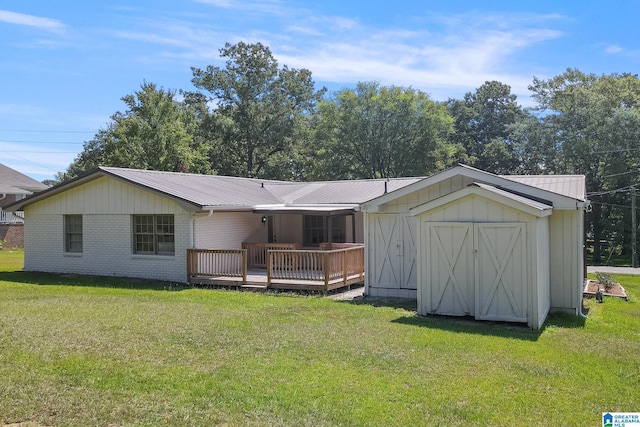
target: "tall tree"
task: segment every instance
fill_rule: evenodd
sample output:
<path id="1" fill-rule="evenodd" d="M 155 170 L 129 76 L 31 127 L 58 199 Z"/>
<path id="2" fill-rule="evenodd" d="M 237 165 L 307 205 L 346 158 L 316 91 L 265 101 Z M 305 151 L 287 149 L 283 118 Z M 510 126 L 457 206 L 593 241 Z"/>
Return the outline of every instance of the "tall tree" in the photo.
<path id="1" fill-rule="evenodd" d="M 100 165 L 145 169 L 202 173 L 211 172 L 208 158 L 210 146 L 199 134 L 200 119 L 193 105 L 177 101 L 175 91 L 160 89 L 154 84 L 145 82 L 139 91 L 121 98 L 128 108 L 123 112 L 116 112 L 105 129 L 100 129 L 93 139 L 85 143 L 82 151 L 67 170 L 68 177 L 74 177 L 85 171 L 93 169 Z"/>
<path id="2" fill-rule="evenodd" d="M 427 175 L 441 169 L 449 164 L 453 151 L 447 140 L 452 129 L 452 120 L 445 107 L 432 101 L 427 94 L 410 88 L 385 87 L 375 82 L 360 82 L 355 90 L 345 89 L 335 94 L 334 98 L 321 103 L 316 125 L 316 139 L 318 152 L 313 153 L 316 158 L 316 172 L 311 174 L 317 178 L 378 178 Z"/>
<path id="3" fill-rule="evenodd" d="M 550 171 L 558 173 L 577 173 L 586 175 L 588 190 L 593 203 L 593 211 L 587 218 L 594 242 L 594 261 L 599 262 L 601 258 L 599 240 L 621 239 L 623 234 L 614 229 L 615 218 L 625 216 L 617 212 L 619 204 L 629 206 L 632 187 L 638 184 L 637 171 L 640 167 L 640 81 L 636 75 L 624 74 L 601 75 L 586 74 L 574 69 L 568 69 L 562 74 L 547 80 L 535 79 L 530 89 L 542 112 L 541 121 L 549 130 L 546 134 L 553 139 L 554 151 L 545 163 Z"/>
<path id="4" fill-rule="evenodd" d="M 240 176 L 291 179 L 297 178 L 287 162 L 294 150 L 297 127 L 307 114 L 312 113 L 325 90 L 315 91 L 310 71 L 305 69 L 291 69 L 286 66 L 279 67 L 269 48 L 260 43 L 250 44 L 242 42 L 235 45 L 227 44 L 220 51 L 220 56 L 227 59 L 225 68 L 208 65 L 207 69 L 192 68 L 193 76 L 192 81 L 196 88 L 210 92 L 210 100 L 216 107 L 211 121 L 212 131 L 220 136 L 220 143 L 214 146 L 212 161 L 219 173 Z"/>
<path id="5" fill-rule="evenodd" d="M 509 173 L 518 170 L 521 166 L 521 160 L 518 155 L 519 148 L 514 146 L 514 142 L 511 138 L 511 126 L 526 118 L 526 114 L 522 107 L 516 103 L 517 96 L 512 94 L 510 86 L 496 81 L 487 81 L 473 93 L 466 93 L 462 101 L 451 99 L 447 101 L 450 113 L 454 118 L 455 133 L 452 137 L 452 142 L 465 148 L 461 160 L 481 169 L 496 173 Z"/>

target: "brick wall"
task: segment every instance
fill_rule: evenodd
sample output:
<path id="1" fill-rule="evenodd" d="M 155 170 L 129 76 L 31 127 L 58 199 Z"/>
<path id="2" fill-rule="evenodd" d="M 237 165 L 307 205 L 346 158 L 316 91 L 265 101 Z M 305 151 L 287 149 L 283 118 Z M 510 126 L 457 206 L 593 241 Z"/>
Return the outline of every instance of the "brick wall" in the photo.
<path id="1" fill-rule="evenodd" d="M 0 224 L 0 242 L 4 240 L 3 247 L 6 248 L 23 248 L 24 246 L 23 224 Z"/>
<path id="2" fill-rule="evenodd" d="M 175 256 L 137 255 L 133 253 L 132 242 L 132 222 L 131 215 L 111 214 L 83 215 L 83 253 L 65 253 L 64 248 L 64 215 L 58 214 L 30 215 L 25 225 L 25 271 L 40 271 L 154 279 L 166 281 L 186 282 L 186 250 L 189 245 L 191 214 L 186 213 L 174 215 L 175 233 Z"/>

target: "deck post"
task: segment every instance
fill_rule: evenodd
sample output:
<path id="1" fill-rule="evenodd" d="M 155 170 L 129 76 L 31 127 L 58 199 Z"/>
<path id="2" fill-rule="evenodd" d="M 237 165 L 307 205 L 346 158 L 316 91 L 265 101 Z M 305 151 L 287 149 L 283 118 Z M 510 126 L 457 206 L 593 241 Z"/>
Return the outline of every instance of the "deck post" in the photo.
<path id="1" fill-rule="evenodd" d="M 246 249 L 242 249 L 242 269 L 243 281 L 243 285 L 247 285 L 247 278 L 248 254 L 248 250 Z"/>
<path id="2" fill-rule="evenodd" d="M 347 250 L 343 250 L 342 253 L 343 273 L 343 282 L 346 287 L 347 284 L 348 275 L 347 256 Z"/>
<path id="3" fill-rule="evenodd" d="M 324 294 L 326 295 L 328 291 L 328 287 L 330 274 L 329 255 L 329 251 L 324 251 L 322 254 L 323 258 L 324 278 Z"/>
<path id="4" fill-rule="evenodd" d="M 189 284 L 190 282 L 192 269 L 191 268 L 191 261 L 192 253 L 190 249 L 187 249 L 187 279 L 186 283 Z"/>
<path id="5" fill-rule="evenodd" d="M 267 289 L 271 286 L 273 262 L 273 253 L 267 249 L 266 253 L 267 259 Z"/>

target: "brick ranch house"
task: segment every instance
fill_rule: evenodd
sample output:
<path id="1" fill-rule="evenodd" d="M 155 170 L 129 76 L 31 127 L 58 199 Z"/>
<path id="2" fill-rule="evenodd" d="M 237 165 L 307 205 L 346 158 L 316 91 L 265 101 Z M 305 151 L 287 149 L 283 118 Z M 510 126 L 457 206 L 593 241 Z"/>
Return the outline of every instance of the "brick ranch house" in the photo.
<path id="1" fill-rule="evenodd" d="M 196 283 L 206 282 L 299 289 L 329 290 L 364 281 L 366 296 L 417 299 L 419 313 L 473 317 L 477 319 L 521 322 L 538 329 L 551 310 L 580 314 L 584 269 L 584 211 L 587 205 L 584 175 L 499 176 L 460 164 L 429 177 L 393 179 L 314 182 L 304 183 L 102 167 L 81 177 L 17 201 L 5 208 L 25 213 L 25 270 L 144 278 Z"/>

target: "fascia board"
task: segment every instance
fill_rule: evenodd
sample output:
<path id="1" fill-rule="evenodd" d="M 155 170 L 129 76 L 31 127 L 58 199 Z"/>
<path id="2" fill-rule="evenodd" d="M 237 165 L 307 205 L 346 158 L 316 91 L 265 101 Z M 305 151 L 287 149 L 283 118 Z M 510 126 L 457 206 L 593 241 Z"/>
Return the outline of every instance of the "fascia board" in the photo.
<path id="1" fill-rule="evenodd" d="M 416 216 L 428 211 L 434 210 L 469 196 L 475 195 L 512 208 L 539 218 L 551 215 L 552 211 L 551 207 L 542 209 L 535 207 L 487 190 L 474 186 L 469 186 L 457 191 L 456 191 L 422 204 L 410 209 L 411 216 Z"/>

